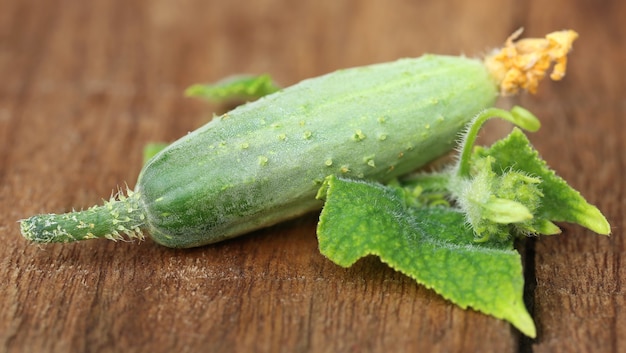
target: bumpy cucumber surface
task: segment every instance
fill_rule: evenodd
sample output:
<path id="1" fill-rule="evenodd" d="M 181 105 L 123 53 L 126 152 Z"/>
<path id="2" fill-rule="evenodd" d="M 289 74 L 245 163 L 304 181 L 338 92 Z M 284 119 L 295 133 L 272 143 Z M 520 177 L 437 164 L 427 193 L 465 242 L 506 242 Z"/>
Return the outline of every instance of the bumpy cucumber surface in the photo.
<path id="1" fill-rule="evenodd" d="M 150 160 L 140 174 L 135 190 L 145 214 L 145 227 L 156 242 L 169 247 L 194 247 L 226 239 L 297 216 L 323 206 L 315 195 L 323 179 L 330 174 L 385 181 L 413 170 L 443 154 L 452 147 L 459 132 L 478 112 L 493 105 L 497 96 L 497 87 L 481 61 L 463 57 L 426 55 L 417 58 L 342 70 L 304 81 L 258 100 L 239 107 L 181 138 Z"/>

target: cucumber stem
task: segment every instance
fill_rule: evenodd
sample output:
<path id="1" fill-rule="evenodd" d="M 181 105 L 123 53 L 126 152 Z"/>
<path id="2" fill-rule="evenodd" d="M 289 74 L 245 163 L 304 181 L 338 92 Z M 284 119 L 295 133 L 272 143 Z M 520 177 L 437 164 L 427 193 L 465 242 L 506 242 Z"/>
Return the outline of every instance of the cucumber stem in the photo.
<path id="1" fill-rule="evenodd" d="M 461 154 L 459 161 L 457 175 L 461 177 L 470 177 L 470 166 L 472 150 L 479 131 L 485 122 L 490 119 L 498 117 L 514 124 L 521 128 L 531 132 L 537 131 L 540 127 L 540 122 L 531 112 L 519 106 L 515 106 L 509 111 L 497 108 L 489 108 L 484 110 L 476 116 L 470 125 L 463 139 Z"/>
<path id="2" fill-rule="evenodd" d="M 86 210 L 71 212 L 63 214 L 46 214 L 36 215 L 20 221 L 22 235 L 27 239 L 35 242 L 44 243 L 58 242 L 63 243 L 89 239 L 104 238 L 112 240 L 135 239 L 143 240 L 144 236 L 141 229 L 145 224 L 146 217 L 138 194 L 128 190 L 126 197 L 121 193 L 115 198 L 113 197 L 100 206 L 94 206 Z"/>

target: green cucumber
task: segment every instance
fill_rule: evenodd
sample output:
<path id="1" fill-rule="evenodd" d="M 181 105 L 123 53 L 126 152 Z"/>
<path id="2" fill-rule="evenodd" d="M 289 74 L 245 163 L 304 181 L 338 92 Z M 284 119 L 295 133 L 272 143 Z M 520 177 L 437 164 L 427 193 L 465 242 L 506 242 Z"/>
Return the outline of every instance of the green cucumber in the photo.
<path id="1" fill-rule="evenodd" d="M 199 246 L 223 240 L 286 220 L 320 208 L 323 204 L 314 197 L 325 177 L 334 174 L 352 178 L 387 181 L 420 167 L 451 149 L 460 131 L 477 113 L 493 105 L 498 95 L 498 86 L 481 60 L 452 56 L 426 55 L 422 57 L 342 70 L 304 81 L 230 111 L 178 140 L 153 157 L 142 169 L 134 190 L 90 209 L 61 215 L 45 214 L 22 220 L 20 229 L 26 238 L 39 242 L 63 242 L 101 237 L 112 239 L 142 237 L 145 229 L 155 242 L 169 247 L 182 248 Z"/>

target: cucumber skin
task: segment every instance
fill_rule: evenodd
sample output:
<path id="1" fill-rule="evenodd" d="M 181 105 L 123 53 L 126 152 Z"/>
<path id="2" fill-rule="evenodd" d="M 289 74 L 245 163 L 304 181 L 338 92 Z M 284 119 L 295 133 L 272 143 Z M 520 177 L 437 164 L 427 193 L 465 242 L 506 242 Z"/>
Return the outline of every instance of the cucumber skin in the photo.
<path id="1" fill-rule="evenodd" d="M 323 179 L 331 174 L 384 182 L 415 169 L 452 149 L 459 132 L 478 112 L 493 105 L 497 97 L 497 87 L 480 60 L 453 56 L 425 55 L 421 57 L 342 70 L 305 81 L 239 107 L 181 138 L 152 158 L 141 172 L 135 189 L 145 210 L 147 229 L 155 242 L 173 248 L 195 247 L 234 237 L 321 208 L 322 202 L 314 197 Z"/>

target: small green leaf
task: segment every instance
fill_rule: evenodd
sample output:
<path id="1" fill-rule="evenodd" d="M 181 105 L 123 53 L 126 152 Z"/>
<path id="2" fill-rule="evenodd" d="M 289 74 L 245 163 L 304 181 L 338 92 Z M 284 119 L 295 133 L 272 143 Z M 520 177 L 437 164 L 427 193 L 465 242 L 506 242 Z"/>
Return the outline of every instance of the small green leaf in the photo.
<path id="1" fill-rule="evenodd" d="M 408 206 L 402 190 L 398 188 L 332 177 L 327 178 L 323 187 L 325 202 L 318 226 L 319 247 L 322 254 L 341 266 L 350 266 L 360 258 L 369 255 L 375 255 L 393 268 L 407 275 L 463 308 L 470 307 L 510 322 L 526 335 L 534 337 L 536 333 L 534 324 L 524 305 L 523 298 L 523 279 L 520 255 L 513 249 L 512 241 L 475 243 L 473 231 L 466 226 L 463 214 L 449 207 L 425 207 L 417 208 Z"/>
<path id="2" fill-rule="evenodd" d="M 221 102 L 233 100 L 242 100 L 247 101 L 254 100 L 277 91 L 280 89 L 272 80 L 268 74 L 255 76 L 241 75 L 229 77 L 215 83 L 205 84 L 195 84 L 186 89 L 185 94 L 189 97 L 197 97 L 213 101 L 217 101 Z"/>
<path id="3" fill-rule="evenodd" d="M 532 219 L 533 215 L 526 206 L 519 202 L 507 199 L 499 198 L 493 198 L 483 205 L 484 210 L 483 217 L 495 223 L 502 223 L 504 224 L 521 222 Z"/>
<path id="4" fill-rule="evenodd" d="M 150 143 L 149 143 L 144 146 L 143 155 L 143 164 L 145 165 L 148 161 L 162 150 L 168 146 L 168 144 L 163 142 L 152 142 Z"/>
<path id="5" fill-rule="evenodd" d="M 502 175 L 509 170 L 522 171 L 535 178 L 541 179 L 541 183 L 537 184 L 543 195 L 540 205 L 534 213 L 538 219 L 560 222 L 569 222 L 581 225 L 599 234 L 610 235 L 610 226 L 607 220 L 596 207 L 588 203 L 576 190 L 571 187 L 551 169 L 547 165 L 545 161 L 540 158 L 538 152 L 532 148 L 528 139 L 519 129 L 515 128 L 509 136 L 495 143 L 490 148 L 477 147 L 474 157 L 477 158 L 491 156 L 494 160 L 492 167 L 495 173 Z"/>
<path id="6" fill-rule="evenodd" d="M 516 226 L 527 233 L 533 234 L 550 235 L 561 234 L 561 229 L 553 223 L 547 220 L 543 219 L 539 219 L 531 224 L 523 224 Z"/>

